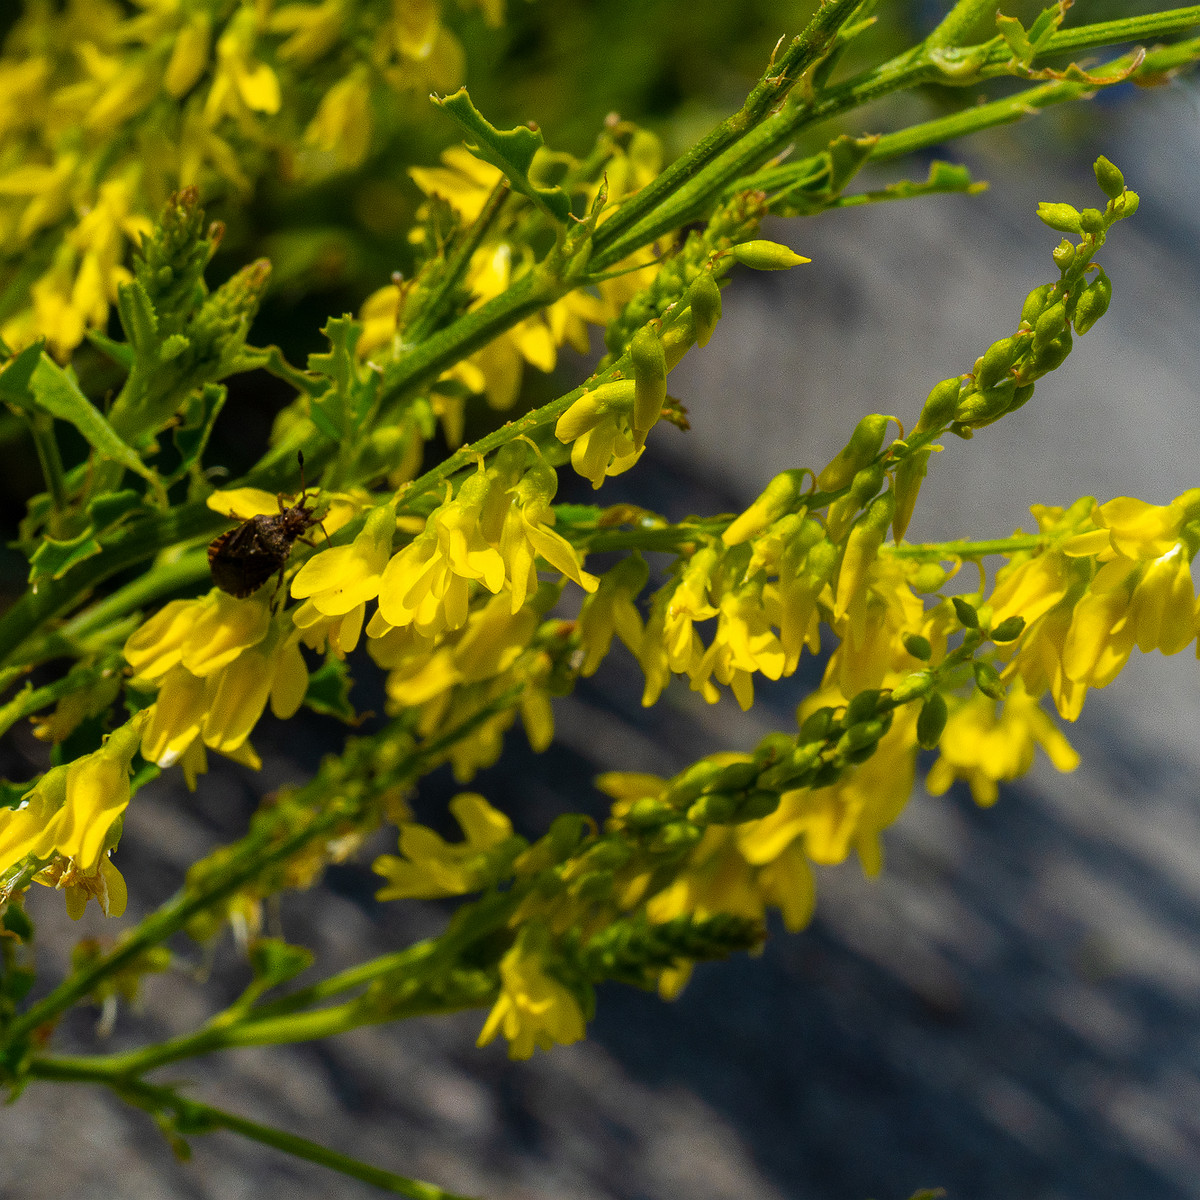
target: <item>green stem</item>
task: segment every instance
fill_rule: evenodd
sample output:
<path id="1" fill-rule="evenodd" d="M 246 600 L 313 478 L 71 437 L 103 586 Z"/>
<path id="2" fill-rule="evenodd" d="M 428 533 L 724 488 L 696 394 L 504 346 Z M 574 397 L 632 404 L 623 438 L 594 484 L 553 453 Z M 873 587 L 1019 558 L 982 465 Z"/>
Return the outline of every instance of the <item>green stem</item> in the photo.
<path id="1" fill-rule="evenodd" d="M 121 672 L 121 656 L 113 654 L 106 657 L 94 665 L 76 667 L 61 679 L 42 687 L 21 692 L 0 708 L 0 735 L 5 733 L 20 720 L 37 712 L 65 696 L 88 687 L 103 678 Z"/>
<path id="2" fill-rule="evenodd" d="M 46 1081 L 104 1084 L 124 1100 L 164 1120 L 181 1135 L 224 1129 L 377 1187 L 383 1191 L 417 1200 L 469 1200 L 461 1195 L 448 1192 L 434 1185 L 375 1167 L 330 1149 L 318 1143 L 204 1103 L 182 1097 L 174 1089 L 116 1076 L 83 1059 L 40 1059 L 31 1066 L 31 1076 Z"/>
<path id="3" fill-rule="evenodd" d="M 83 970 L 71 975 L 48 995 L 12 1022 L 8 1030 L 9 1042 L 14 1042 L 53 1019 L 92 992 L 105 977 L 119 970 L 152 946 L 163 941 L 185 926 L 190 919 L 232 893 L 272 864 L 282 861 L 309 843 L 312 839 L 342 823 L 348 817 L 344 808 L 336 807 L 317 816 L 305 827 L 274 846 L 270 844 L 272 829 L 253 832 L 238 846 L 225 873 L 215 882 L 194 891 L 183 890 L 144 920 L 110 953 L 96 959 Z"/>
<path id="4" fill-rule="evenodd" d="M 977 559 L 992 555 L 1008 555 L 1024 550 L 1033 549 L 1055 539 L 1051 535 L 1040 533 L 1036 534 L 1015 534 L 1010 537 L 978 540 L 962 539 L 936 543 L 907 544 L 886 544 L 880 548 L 880 553 L 899 558 L 939 561 L 951 558 L 966 559 Z M 1067 530 L 1064 536 L 1072 535 L 1076 530 Z"/>
<path id="5" fill-rule="evenodd" d="M 165 547 L 203 537 L 213 537 L 229 520 L 199 503 L 184 505 L 157 516 L 149 517 L 118 531 L 104 542 L 104 552 L 81 563 L 60 579 L 47 581 L 35 592 L 26 592 L 0 619 L 0 666 L 28 657 L 17 653 L 25 639 L 44 624 L 73 605 L 77 599 L 111 576 L 152 556 Z"/>
<path id="6" fill-rule="evenodd" d="M 58 519 L 67 509 L 67 498 L 64 480 L 64 471 L 53 429 L 53 418 L 44 412 L 35 412 L 30 415 L 28 426 L 32 435 L 42 472 L 52 504 L 52 512 L 49 529 L 52 536 L 59 534 Z"/>
<path id="7" fill-rule="evenodd" d="M 597 270 L 614 263 L 629 253 L 630 232 L 639 228 L 669 200 L 678 208 L 681 196 L 688 205 L 695 181 L 704 169 L 742 139 L 785 97 L 806 69 L 821 58 L 832 45 L 839 30 L 858 5 L 858 0 L 824 0 L 803 33 L 794 38 L 778 62 L 771 64 L 750 93 L 741 110 L 718 125 L 695 146 L 632 197 L 598 230 L 594 240 L 593 264 Z M 638 240 L 634 250 L 652 239 Z"/>
<path id="8" fill-rule="evenodd" d="M 479 246 L 510 192 L 506 180 L 502 179 L 493 189 L 480 213 L 461 239 L 448 259 L 423 304 L 410 320 L 404 331 L 405 339 L 415 343 L 424 342 L 444 315 L 447 301 L 469 266 L 472 256 Z"/>

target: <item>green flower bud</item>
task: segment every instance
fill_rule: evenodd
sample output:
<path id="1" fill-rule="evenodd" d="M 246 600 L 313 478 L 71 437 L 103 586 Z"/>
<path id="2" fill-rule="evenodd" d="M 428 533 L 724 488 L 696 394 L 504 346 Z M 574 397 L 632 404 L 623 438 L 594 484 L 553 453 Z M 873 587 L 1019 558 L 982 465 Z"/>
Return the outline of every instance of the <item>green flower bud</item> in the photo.
<path id="1" fill-rule="evenodd" d="M 687 809 L 688 820 L 700 826 L 728 823 L 732 818 L 737 806 L 737 797 L 729 792 L 711 792 L 702 796 Z"/>
<path id="2" fill-rule="evenodd" d="M 660 416 L 667 394 L 666 382 L 667 370 L 662 340 L 654 326 L 645 325 L 635 334 L 630 345 L 630 355 L 634 371 L 635 391 L 632 424 L 635 433 L 643 435 L 651 429 Z"/>
<path id="3" fill-rule="evenodd" d="M 749 786 L 756 781 L 759 773 L 759 766 L 753 762 L 735 762 L 721 769 L 720 773 L 710 782 L 714 791 L 739 791 Z"/>
<path id="4" fill-rule="evenodd" d="M 934 677 L 930 671 L 920 671 L 909 675 L 892 690 L 892 700 L 897 704 L 903 704 L 927 695 L 933 687 Z"/>
<path id="5" fill-rule="evenodd" d="M 666 799 L 672 805 L 680 808 L 699 797 L 704 790 L 720 773 L 722 769 L 718 764 L 707 760 L 702 760 L 691 765 L 671 782 L 666 793 Z"/>
<path id="6" fill-rule="evenodd" d="M 918 717 L 917 726 L 917 739 L 920 746 L 926 749 L 936 748 L 947 722 L 948 710 L 946 701 L 940 692 L 933 692 L 926 700 Z"/>
<path id="7" fill-rule="evenodd" d="M 1073 341 L 1069 330 L 1064 330 L 1058 339 L 1039 349 L 1035 350 L 1033 357 L 1034 366 L 1040 374 L 1044 374 L 1055 369 L 1062 364 L 1072 349 Z"/>
<path id="8" fill-rule="evenodd" d="M 847 486 L 858 472 L 872 460 L 881 448 L 889 417 L 882 414 L 869 414 L 860 420 L 847 444 L 817 477 L 818 487 L 823 491 L 835 491 Z"/>
<path id="9" fill-rule="evenodd" d="M 1137 193 L 1127 190 L 1122 195 L 1110 201 L 1107 207 L 1110 214 L 1114 220 L 1121 220 L 1133 216 L 1139 208 L 1140 199 Z"/>
<path id="10" fill-rule="evenodd" d="M 710 270 L 702 270 L 688 290 L 688 298 L 693 317 L 694 331 L 697 345 L 704 347 L 709 341 L 722 312 L 722 304 L 720 288 Z"/>
<path id="11" fill-rule="evenodd" d="M 910 634 L 905 637 L 903 643 L 907 652 L 912 656 L 922 661 L 929 661 L 932 654 L 932 648 L 928 639 L 918 634 Z"/>
<path id="12" fill-rule="evenodd" d="M 896 505 L 893 520 L 893 537 L 896 542 L 901 541 L 911 520 L 922 483 L 927 473 L 927 465 L 932 452 L 929 447 L 909 454 L 902 459 L 894 474 L 894 489 L 896 497 Z"/>
<path id="13" fill-rule="evenodd" d="M 1094 236 L 1102 232 L 1105 227 L 1104 215 L 1099 211 L 1093 208 L 1087 208 L 1080 214 L 1083 231 Z"/>
<path id="14" fill-rule="evenodd" d="M 1069 269 L 1075 259 L 1076 247 L 1064 238 L 1052 252 L 1052 258 L 1056 266 L 1063 272 Z"/>
<path id="15" fill-rule="evenodd" d="M 1022 347 L 1023 338 L 1009 337 L 995 342 L 983 355 L 981 364 L 976 374 L 976 384 L 981 391 L 994 387 L 1009 371 Z"/>
<path id="16" fill-rule="evenodd" d="M 857 694 L 848 703 L 843 720 L 847 726 L 853 725 L 868 718 L 875 716 L 878 711 L 880 702 L 885 693 L 880 689 L 868 689 Z"/>
<path id="17" fill-rule="evenodd" d="M 636 830 L 651 830 L 656 829 L 676 819 L 679 815 L 674 808 L 660 799 L 644 797 L 633 803 L 625 815 L 624 820 L 627 826 Z"/>
<path id="18" fill-rule="evenodd" d="M 966 629 L 979 629 L 978 613 L 974 605 L 959 596 L 953 596 L 952 601 L 959 623 Z"/>
<path id="19" fill-rule="evenodd" d="M 761 790 L 751 791 L 738 807 L 735 818 L 738 822 L 760 819 L 773 813 L 779 807 L 780 799 L 779 794 Z"/>
<path id="20" fill-rule="evenodd" d="M 1053 289 L 1053 285 L 1045 284 L 1032 290 L 1026 298 L 1021 311 L 1021 321 L 1032 326 L 1046 306 L 1046 302 Z"/>
<path id="21" fill-rule="evenodd" d="M 850 485 L 849 498 L 856 507 L 861 507 L 873 499 L 882 488 L 887 473 L 881 460 L 864 468 L 856 473 Z"/>
<path id="22" fill-rule="evenodd" d="M 914 432 L 919 433 L 935 430 L 940 430 L 953 419 L 958 405 L 962 384 L 958 376 L 940 382 L 930 392 L 924 405 Z"/>
<path id="23" fill-rule="evenodd" d="M 837 744 L 837 749 L 840 754 L 852 754 L 868 747 L 874 747 L 886 731 L 886 722 L 877 718 L 857 723 L 850 726 Z"/>
<path id="24" fill-rule="evenodd" d="M 1112 290 L 1111 282 L 1104 271 L 1098 268 L 1098 275 L 1080 294 L 1074 314 L 1074 327 L 1077 334 L 1082 335 L 1089 331 L 1108 309 L 1111 300 Z"/>
<path id="25" fill-rule="evenodd" d="M 989 662 L 978 660 L 973 663 L 973 671 L 976 684 L 981 692 L 990 698 L 996 700 L 1002 700 L 1005 695 L 1005 688 L 995 667 Z"/>
<path id="26" fill-rule="evenodd" d="M 799 255 L 786 246 L 767 240 L 758 239 L 732 246 L 729 252 L 737 262 L 756 270 L 780 270 L 811 262 L 811 259 Z"/>
<path id="27" fill-rule="evenodd" d="M 930 593 L 938 591 L 945 583 L 948 577 L 948 571 L 938 563 L 926 563 L 921 565 L 909 579 L 910 586 L 919 593 Z"/>
<path id="28" fill-rule="evenodd" d="M 998 643 L 1007 643 L 1016 640 L 1024 630 L 1026 622 L 1023 616 L 1013 615 L 1002 622 L 991 631 L 990 636 L 992 641 Z"/>
<path id="29" fill-rule="evenodd" d="M 1065 305 L 1060 301 L 1043 312 L 1035 324 L 1033 342 L 1033 348 L 1035 352 L 1052 342 L 1060 335 L 1067 325 L 1067 317 Z"/>
<path id="30" fill-rule="evenodd" d="M 802 488 L 806 472 L 799 469 L 790 469 L 774 477 L 753 504 L 733 521 L 721 537 L 726 546 L 735 546 L 752 538 L 791 510 L 796 504 L 802 493 Z"/>
<path id="31" fill-rule="evenodd" d="M 688 850 L 703 837 L 703 830 L 695 824 L 685 821 L 679 821 L 666 826 L 654 837 L 650 844 L 650 849 L 655 852 L 676 852 Z"/>
<path id="32" fill-rule="evenodd" d="M 820 742 L 813 742 L 806 745 L 796 747 L 788 757 L 763 772 L 759 779 L 759 783 L 764 790 L 772 791 L 783 790 L 809 772 L 820 757 L 822 746 Z"/>
<path id="33" fill-rule="evenodd" d="M 1037 216 L 1052 229 L 1062 232 L 1079 234 L 1082 230 L 1082 223 L 1081 214 L 1070 205 L 1063 203 L 1041 202 L 1038 207 Z"/>
<path id="34" fill-rule="evenodd" d="M 835 708 L 827 706 L 812 712 L 801 724 L 799 730 L 799 738 L 802 743 L 820 742 L 826 739 L 836 726 Z"/>
<path id="35" fill-rule="evenodd" d="M 1125 189 L 1125 182 L 1122 172 L 1104 156 L 1100 156 L 1094 163 L 1094 171 L 1097 182 L 1103 192 L 1112 200 L 1117 199 Z"/>

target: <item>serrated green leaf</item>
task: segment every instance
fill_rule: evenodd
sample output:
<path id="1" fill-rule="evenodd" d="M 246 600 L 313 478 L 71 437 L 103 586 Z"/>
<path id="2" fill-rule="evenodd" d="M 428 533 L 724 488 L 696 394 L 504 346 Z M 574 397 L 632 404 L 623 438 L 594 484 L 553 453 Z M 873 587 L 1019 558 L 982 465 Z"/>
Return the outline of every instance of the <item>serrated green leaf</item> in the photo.
<path id="1" fill-rule="evenodd" d="M 358 715 L 348 699 L 352 683 L 344 663 L 334 658 L 329 658 L 319 669 L 310 675 L 304 703 L 307 707 L 320 714 L 332 716 L 348 724 L 357 724 Z"/>
<path id="2" fill-rule="evenodd" d="M 115 431 L 104 416 L 84 395 L 71 375 L 43 353 L 33 369 L 28 390 L 34 404 L 43 411 L 74 426 L 98 454 L 120 464 L 148 481 L 157 489 L 159 485 L 156 473 L 146 466 L 137 454 Z"/>
<path id="3" fill-rule="evenodd" d="M 842 135 L 832 141 L 827 150 L 831 167 L 829 190 L 834 193 L 840 193 L 868 160 L 873 149 L 879 140 L 878 135 L 858 138 Z"/>
<path id="4" fill-rule="evenodd" d="M 514 191 L 526 196 L 560 222 L 566 222 L 571 212 L 570 199 L 560 187 L 541 187 L 531 181 L 528 172 L 535 154 L 545 143 L 540 132 L 523 125 L 507 131 L 497 130 L 474 106 L 465 87 L 460 89 L 448 97 L 434 97 L 434 102 L 447 111 L 470 134 L 478 140 L 477 144 L 468 146 L 472 153 L 502 171 Z"/>
<path id="5" fill-rule="evenodd" d="M 133 349 L 128 343 L 116 341 L 94 330 L 85 330 L 85 335 L 92 344 L 119 366 L 128 373 L 132 368 L 135 356 Z"/>
<path id="6" fill-rule="evenodd" d="M 326 436 L 335 441 L 340 440 L 343 436 L 343 432 L 335 415 L 331 415 L 330 409 L 334 407 L 328 400 L 313 400 L 310 405 L 310 416 L 314 424 Z"/>
<path id="7" fill-rule="evenodd" d="M 1033 60 L 1035 48 L 1022 24 L 1017 18 L 997 13 L 996 18 L 997 29 L 1009 47 L 1018 62 L 1027 65 Z"/>
<path id="8" fill-rule="evenodd" d="M 119 285 L 117 307 L 123 330 L 136 355 L 152 358 L 157 356 L 159 339 L 158 322 L 153 305 L 145 288 L 138 279 Z"/>
<path id="9" fill-rule="evenodd" d="M 131 489 L 123 489 L 116 492 L 103 494 L 90 502 L 87 507 L 88 514 L 91 519 L 94 533 L 99 533 L 109 528 L 124 516 L 140 505 L 142 497 L 139 493 Z"/>
<path id="10" fill-rule="evenodd" d="M 173 431 L 173 440 L 181 460 L 173 475 L 171 480 L 182 478 L 201 457 L 206 449 L 216 419 L 223 407 L 228 392 L 224 386 L 210 383 L 190 394 L 184 403 L 181 424 Z"/>
<path id="11" fill-rule="evenodd" d="M 1055 3 L 1043 10 L 1035 20 L 1028 32 L 1028 37 L 1035 50 L 1039 49 L 1057 30 L 1061 24 L 1066 14 L 1066 7 L 1061 3 Z"/>
<path id="12" fill-rule="evenodd" d="M 102 547 L 95 537 L 91 527 L 73 539 L 62 541 L 45 537 L 31 558 L 28 581 L 35 591 L 40 580 L 60 578 L 76 564 L 101 553 Z"/>

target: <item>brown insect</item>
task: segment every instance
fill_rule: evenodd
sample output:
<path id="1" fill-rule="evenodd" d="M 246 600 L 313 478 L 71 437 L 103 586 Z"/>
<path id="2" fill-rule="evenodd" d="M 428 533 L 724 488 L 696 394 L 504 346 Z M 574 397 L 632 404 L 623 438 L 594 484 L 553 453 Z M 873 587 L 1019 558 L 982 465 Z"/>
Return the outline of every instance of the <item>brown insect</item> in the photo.
<path id="1" fill-rule="evenodd" d="M 314 515 L 315 503 L 307 498 L 303 485 L 303 457 L 300 456 L 302 491 L 296 504 L 285 507 L 281 494 L 278 498 L 279 514 L 262 514 L 251 517 L 235 528 L 219 535 L 208 546 L 208 560 L 213 580 L 220 589 L 238 598 L 249 597 L 278 572 L 278 586 L 282 586 L 283 574 L 294 543 L 311 525 L 320 523 Z"/>

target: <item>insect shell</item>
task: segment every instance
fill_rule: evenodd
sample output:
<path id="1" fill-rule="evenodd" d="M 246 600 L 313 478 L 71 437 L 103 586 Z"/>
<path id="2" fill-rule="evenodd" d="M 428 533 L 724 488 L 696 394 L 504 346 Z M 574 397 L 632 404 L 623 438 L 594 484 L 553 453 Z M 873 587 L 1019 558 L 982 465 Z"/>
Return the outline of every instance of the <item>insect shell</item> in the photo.
<path id="1" fill-rule="evenodd" d="M 302 492 L 296 505 L 285 506 L 281 495 L 278 499 L 279 513 L 256 515 L 214 539 L 208 547 L 208 560 L 213 580 L 220 589 L 238 598 L 248 597 L 262 586 L 276 572 L 280 578 L 278 586 L 282 586 L 283 572 L 295 541 L 311 526 L 318 523 L 314 514 L 315 504 Z"/>

